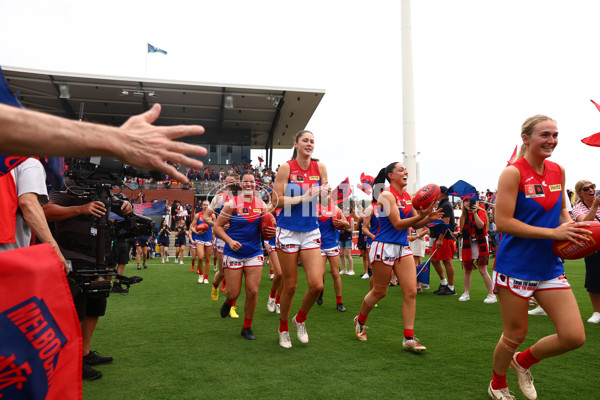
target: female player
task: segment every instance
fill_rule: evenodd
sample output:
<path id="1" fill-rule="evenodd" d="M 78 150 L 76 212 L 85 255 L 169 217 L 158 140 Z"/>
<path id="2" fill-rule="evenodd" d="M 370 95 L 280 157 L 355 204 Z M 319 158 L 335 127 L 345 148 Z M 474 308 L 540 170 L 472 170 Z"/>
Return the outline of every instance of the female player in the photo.
<path id="1" fill-rule="evenodd" d="M 221 308 L 220 316 L 224 318 L 229 315 L 230 310 L 241 291 L 242 276 L 245 276 L 245 288 L 246 296 L 244 310 L 244 321 L 241 335 L 248 340 L 255 340 L 256 338 L 251 329 L 252 322 L 258 299 L 258 292 L 264 259 L 261 243 L 261 236 L 259 228 L 261 215 L 268 211 L 264 202 L 259 198 L 254 196 L 255 186 L 255 181 L 253 173 L 245 173 L 242 177 L 242 189 L 241 194 L 226 202 L 218 218 L 214 228 L 216 233 L 225 243 L 223 254 L 223 269 L 227 283 L 226 300 Z M 229 223 L 229 228 L 225 231 L 224 226 Z M 273 229 L 271 233 L 275 234 L 274 228 L 268 228 Z"/>
<path id="2" fill-rule="evenodd" d="M 345 219 L 348 223 L 348 227 L 341 232 L 339 240 L 340 250 L 340 254 L 342 269 L 340 274 L 354 276 L 355 274 L 353 267 L 353 259 L 351 254 L 352 248 L 352 235 L 354 228 L 355 224 L 354 217 L 354 212 L 352 208 L 348 210 L 344 210 L 344 214 Z"/>
<path id="3" fill-rule="evenodd" d="M 403 293 L 402 314 L 404 331 L 403 348 L 415 352 L 421 352 L 427 349 L 414 337 L 414 326 L 416 307 L 417 284 L 415 263 L 409 245 L 407 237 L 407 231 L 411 226 L 417 228 L 422 227 L 433 219 L 439 219 L 441 213 L 432 210 L 435 205 L 435 201 L 425 210 L 412 208 L 411 195 L 404 189 L 407 184 L 408 172 L 403 164 L 394 162 L 381 170 L 374 181 L 375 187 L 383 185 L 386 180 L 390 183 L 390 187 L 379 194 L 377 198 L 377 206 L 379 222 L 379 228 L 371 245 L 370 254 L 373 273 L 372 280 L 372 288 L 363 300 L 359 315 L 354 318 L 355 332 L 358 339 L 363 341 L 367 340 L 365 325 L 367 317 L 378 301 L 386 295 L 392 271 L 396 274 Z"/>
<path id="4" fill-rule="evenodd" d="M 160 247 L 161 259 L 161 263 L 168 262 L 168 257 L 169 257 L 168 253 L 169 243 L 170 230 L 167 225 L 167 220 L 163 219 L 160 226 L 158 233 L 158 238 L 157 242 Z"/>
<path id="5" fill-rule="evenodd" d="M 496 256 L 493 277 L 494 288 L 498 295 L 503 324 L 503 331 L 494 351 L 493 364 L 493 378 L 488 388 L 488 394 L 495 399 L 514 399 L 507 388 L 506 375 L 509 366 L 515 370 L 521 391 L 529 399 L 536 399 L 537 395 L 529 368 L 539 361 L 580 347 L 585 341 L 585 334 L 578 306 L 569 284 L 565 277 L 563 264 L 551 249 L 553 239 L 574 241 L 587 239 L 581 235 L 589 231 L 583 229 L 588 223 L 573 223 L 566 209 L 563 194 L 565 179 L 564 169 L 559 165 L 546 159 L 550 157 L 558 142 L 557 122 L 543 115 L 536 115 L 526 120 L 522 126 L 521 137 L 523 142 L 517 160 L 503 171 L 499 178 L 495 216 L 497 229 L 503 233 Z M 528 299 L 534 296 L 555 325 L 556 334 L 544 337 L 523 352 L 515 353 L 526 337 L 528 328 Z"/>
<path id="6" fill-rule="evenodd" d="M 175 240 L 176 256 L 175 261 L 176 265 L 179 261 L 179 264 L 183 265 L 183 260 L 186 244 L 187 231 L 186 229 L 185 220 L 181 218 L 177 223 L 175 230 L 175 234 L 176 236 Z"/>
<path id="7" fill-rule="evenodd" d="M 487 268 L 489 260 L 488 221 L 486 212 L 475 200 L 463 199 L 462 210 L 460 221 L 460 230 L 462 237 L 462 261 L 464 272 L 464 292 L 458 300 L 462 302 L 470 300 L 469 290 L 471 283 L 471 277 L 473 269 L 478 269 L 483 278 L 488 294 L 483 302 L 487 304 L 496 303 L 497 299 L 493 292 L 493 286 Z"/>
<path id="8" fill-rule="evenodd" d="M 278 221 L 276 247 L 282 270 L 283 286 L 281 297 L 281 315 L 279 331 L 279 344 L 285 348 L 291 348 L 292 344 L 289 335 L 288 321 L 293 297 L 296 290 L 299 258 L 307 277 L 308 287 L 297 315 L 291 321 L 296 326 L 298 339 L 303 343 L 307 343 L 309 339 L 305 324 L 307 314 L 323 289 L 323 277 L 324 273 L 320 250 L 320 235 L 316 213 L 317 195 L 328 196 L 330 189 L 327 180 L 327 172 L 324 164 L 311 158 L 314 148 L 314 135 L 308 131 L 301 131 L 296 134 L 292 159 L 279 167 L 274 184 L 274 191 L 277 196 L 277 208 L 283 208 Z"/>
<path id="9" fill-rule="evenodd" d="M 194 271 L 194 266 L 196 258 L 198 259 L 197 271 L 199 275 L 198 282 L 208 284 L 210 280 L 208 280 L 210 265 L 210 258 L 212 251 L 212 230 L 210 226 L 203 221 L 203 216 L 208 208 L 209 204 L 207 200 L 202 202 L 202 211 L 195 214 L 191 223 L 189 234 L 188 234 L 192 258 L 191 271 Z"/>
<path id="10" fill-rule="evenodd" d="M 336 307 L 339 312 L 345 312 L 346 308 L 343 306 L 342 297 L 342 282 L 340 274 L 340 260 L 339 233 L 339 229 L 350 229 L 350 224 L 347 219 L 343 218 L 341 210 L 334 204 L 331 203 L 331 196 L 328 195 L 325 202 L 320 202 L 317 206 L 317 213 L 319 221 L 319 227 L 321 238 L 321 253 L 323 261 L 323 271 L 326 272 L 326 266 L 328 259 L 334 284 L 334 290 L 336 297 Z M 322 305 L 323 290 L 318 297 L 317 304 Z"/>

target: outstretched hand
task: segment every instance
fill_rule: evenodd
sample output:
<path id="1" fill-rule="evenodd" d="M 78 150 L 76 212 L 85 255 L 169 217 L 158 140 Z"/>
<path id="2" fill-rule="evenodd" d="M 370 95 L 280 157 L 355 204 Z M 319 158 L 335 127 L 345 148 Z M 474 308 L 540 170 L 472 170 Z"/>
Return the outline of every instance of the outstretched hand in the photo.
<path id="1" fill-rule="evenodd" d="M 181 164 L 194 168 L 202 168 L 203 165 L 201 161 L 188 157 L 184 154 L 203 156 L 208 153 L 204 147 L 173 140 L 179 138 L 203 134 L 205 129 L 199 125 L 156 126 L 152 125 L 159 117 L 162 107 L 158 104 L 154 104 L 151 109 L 144 113 L 131 117 L 119 128 L 120 136 L 115 138 L 115 152 L 118 158 L 127 164 L 140 168 L 161 171 L 182 182 L 188 182 L 187 177 L 166 162 Z"/>

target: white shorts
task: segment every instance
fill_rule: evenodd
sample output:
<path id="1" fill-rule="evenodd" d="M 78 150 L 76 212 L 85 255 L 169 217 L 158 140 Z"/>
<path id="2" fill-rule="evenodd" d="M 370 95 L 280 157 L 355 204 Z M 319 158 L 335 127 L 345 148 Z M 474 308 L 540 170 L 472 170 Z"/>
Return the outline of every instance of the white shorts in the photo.
<path id="1" fill-rule="evenodd" d="M 258 255 L 253 257 L 247 258 L 236 258 L 229 256 L 223 255 L 223 269 L 228 268 L 234 270 L 241 269 L 245 267 L 262 267 L 264 263 L 264 255 Z"/>
<path id="2" fill-rule="evenodd" d="M 413 254 L 409 246 L 405 246 L 397 244 L 388 243 L 384 243 L 376 241 L 373 241 L 370 249 L 369 256 L 371 263 L 377 262 L 381 262 L 386 265 L 393 266 L 396 260 L 409 256 L 412 256 Z"/>
<path id="3" fill-rule="evenodd" d="M 339 246 L 336 246 L 336 247 L 328 249 L 325 249 L 321 248 L 321 254 L 324 258 L 326 256 L 328 257 L 332 257 L 339 256 L 340 252 L 340 250 Z"/>
<path id="4" fill-rule="evenodd" d="M 417 239 L 409 243 L 409 245 L 414 256 L 423 257 L 425 254 L 426 242 L 422 239 Z"/>
<path id="5" fill-rule="evenodd" d="M 219 253 L 223 254 L 225 243 L 221 238 L 217 237 L 216 236 L 213 243 L 214 247 L 215 251 L 216 251 Z"/>
<path id="6" fill-rule="evenodd" d="M 271 246 L 269 242 L 269 241 L 264 240 L 266 241 L 263 241 L 265 249 L 266 249 L 268 253 L 271 253 L 276 251 L 276 250 L 275 246 Z"/>
<path id="7" fill-rule="evenodd" d="M 542 290 L 568 289 L 571 287 L 564 274 L 554 279 L 543 281 L 535 281 L 512 278 L 500 273 L 493 271 L 494 293 L 497 293 L 497 287 L 503 287 L 507 288 L 515 295 L 522 298 L 529 298 L 533 296 L 534 292 Z"/>
<path id="8" fill-rule="evenodd" d="M 210 247 L 214 245 L 213 244 L 211 241 L 198 241 L 194 242 L 190 241 L 190 248 L 194 248 L 194 250 L 197 246 L 202 245 L 206 247 Z"/>
<path id="9" fill-rule="evenodd" d="M 286 253 L 295 253 L 301 250 L 318 249 L 320 248 L 321 242 L 320 230 L 318 228 L 308 232 L 301 232 L 293 231 L 283 228 L 277 227 L 276 236 L 276 248 Z"/>

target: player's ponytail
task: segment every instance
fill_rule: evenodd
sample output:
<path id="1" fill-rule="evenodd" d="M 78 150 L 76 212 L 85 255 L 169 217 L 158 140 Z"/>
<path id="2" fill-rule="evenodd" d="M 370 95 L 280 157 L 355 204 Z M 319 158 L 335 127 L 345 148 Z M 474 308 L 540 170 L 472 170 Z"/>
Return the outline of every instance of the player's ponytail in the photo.
<path id="1" fill-rule="evenodd" d="M 381 169 L 377 175 L 374 180 L 373 187 L 373 198 L 376 202 L 380 193 L 385 190 L 385 181 L 391 182 L 388 175 L 393 171 L 395 167 L 398 162 L 394 162 Z"/>

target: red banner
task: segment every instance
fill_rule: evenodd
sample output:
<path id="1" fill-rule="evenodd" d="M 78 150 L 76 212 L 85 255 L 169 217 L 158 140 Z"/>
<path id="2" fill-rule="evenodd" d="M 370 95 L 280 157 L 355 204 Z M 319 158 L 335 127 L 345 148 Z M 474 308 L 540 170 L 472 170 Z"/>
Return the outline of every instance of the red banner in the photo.
<path id="1" fill-rule="evenodd" d="M 0 253 L 0 399 L 82 399 L 82 341 L 79 322 L 67 280 L 60 260 L 49 244 L 42 244 Z"/>

